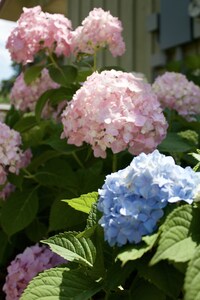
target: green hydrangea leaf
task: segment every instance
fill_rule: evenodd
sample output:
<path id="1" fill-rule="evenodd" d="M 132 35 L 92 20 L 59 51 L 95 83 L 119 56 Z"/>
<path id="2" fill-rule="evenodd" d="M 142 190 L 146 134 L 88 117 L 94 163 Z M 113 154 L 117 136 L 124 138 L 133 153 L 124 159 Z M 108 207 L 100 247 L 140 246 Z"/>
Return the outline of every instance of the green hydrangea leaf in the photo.
<path id="1" fill-rule="evenodd" d="M 152 248 L 157 239 L 158 235 L 159 234 L 153 234 L 155 235 L 148 236 L 146 240 L 144 239 L 147 237 L 143 237 L 143 241 L 139 244 L 126 246 L 122 248 L 117 256 L 118 259 L 122 261 L 123 265 L 127 263 L 128 261 L 132 260 L 136 260 L 140 258 L 141 257 Z"/>
<path id="2" fill-rule="evenodd" d="M 158 248 L 156 252 L 151 261 L 151 265 L 155 264 L 161 260 L 167 259 L 176 262 L 186 262 L 190 260 L 193 256 L 197 246 L 200 242 L 199 222 L 200 216 L 200 210 L 189 205 L 184 205 L 177 208 L 168 215 L 165 222 L 161 228 L 161 237 L 159 241 Z"/>
<path id="3" fill-rule="evenodd" d="M 35 219 L 26 229 L 25 231 L 28 238 L 32 241 L 37 243 L 39 240 L 43 238 L 47 235 L 48 230 L 47 225 L 41 222 L 37 219 Z"/>
<path id="4" fill-rule="evenodd" d="M 64 86 L 69 87 L 69 83 L 70 84 L 76 81 L 76 79 L 78 72 L 76 67 L 68 65 L 64 65 L 66 66 L 53 67 L 50 67 L 49 70 L 50 77 L 51 77 L 53 81 L 54 81 L 62 86 Z"/>
<path id="5" fill-rule="evenodd" d="M 64 232 L 49 238 L 49 239 L 41 241 L 44 243 L 49 245 L 53 252 L 57 253 L 58 254 L 67 260 L 71 262 L 76 262 L 82 265 L 92 267 L 95 261 L 96 255 L 96 249 L 94 245 L 90 239 L 82 237 L 78 238 L 75 234 L 67 232 Z"/>
<path id="6" fill-rule="evenodd" d="M 6 264 L 7 256 L 9 252 L 9 248 L 11 248 L 9 242 L 8 236 L 1 230 L 0 231 L 0 239 L 1 243 L 0 252 L 0 266 Z"/>
<path id="7" fill-rule="evenodd" d="M 39 169 L 35 175 L 35 179 L 37 180 L 39 184 L 46 186 L 53 186 L 66 189 L 70 191 L 75 195 L 77 194 L 78 184 L 76 175 L 69 163 L 65 160 L 60 158 L 54 158 L 50 160 L 47 163 Z"/>
<path id="8" fill-rule="evenodd" d="M 187 152 L 191 150 L 192 148 L 192 147 L 185 139 L 178 135 L 178 133 L 173 132 L 169 132 L 167 135 L 167 136 L 163 141 L 158 147 L 159 151 L 164 152 L 168 152 L 170 153 L 171 151 L 176 152 Z"/>
<path id="9" fill-rule="evenodd" d="M 36 121 L 39 122 L 40 122 L 41 115 L 44 107 L 47 102 L 49 99 L 54 90 L 52 89 L 45 91 L 39 98 L 36 104 L 35 109 L 35 113 Z"/>
<path id="10" fill-rule="evenodd" d="M 25 190 L 27 191 L 17 192 L 13 193 L 5 203 L 5 204 L 2 209 L 1 219 L 1 223 L 3 228 L 6 233 L 10 236 L 28 226 L 34 219 L 37 213 L 38 209 L 38 199 L 37 192 L 34 190 Z"/>
<path id="11" fill-rule="evenodd" d="M 128 299 L 149 300 L 166 300 L 166 295 L 159 289 L 154 285 L 151 283 L 147 281 L 142 278 L 139 278 L 133 285 L 130 291 L 130 298 L 126 298 Z"/>
<path id="12" fill-rule="evenodd" d="M 200 154 L 198 153 L 191 153 L 191 154 L 196 160 L 200 162 Z"/>
<path id="13" fill-rule="evenodd" d="M 200 297 L 200 283 L 199 285 L 200 279 L 200 247 L 199 245 L 196 249 L 196 250 L 193 257 L 189 263 L 186 273 L 185 280 L 184 288 L 185 292 L 185 296 L 184 299 L 187 300 L 198 300 Z"/>
<path id="14" fill-rule="evenodd" d="M 85 228 L 85 227 L 87 216 L 86 214 L 79 211 L 75 210 L 65 203 L 63 202 L 59 199 L 57 199 L 53 204 L 51 207 L 49 221 L 49 231 L 62 230 L 71 230 L 72 228 L 76 230 L 77 225 L 78 226 L 78 230 L 80 230 L 80 228 Z"/>
<path id="15" fill-rule="evenodd" d="M 85 274 L 83 270 L 70 270 L 66 268 L 53 268 L 55 269 L 50 269 L 43 272 L 33 279 L 25 290 L 20 299 L 21 300 L 42 300 L 46 299 L 57 300 L 88 300 L 102 288 L 102 284 L 94 281 L 89 276 Z"/>
<path id="16" fill-rule="evenodd" d="M 171 264 L 170 264 L 166 261 L 162 261 L 157 264 L 153 266 L 149 266 L 149 254 L 145 255 L 143 258 L 137 261 L 136 260 L 136 264 L 138 271 L 139 276 L 142 277 L 152 283 L 159 289 L 163 291 L 164 293 L 170 297 L 175 300 L 178 299 L 179 296 L 181 292 L 183 284 L 184 275 L 180 272 Z"/>
<path id="17" fill-rule="evenodd" d="M 43 152 L 42 153 L 35 157 L 33 157 L 29 165 L 28 164 L 28 168 L 30 171 L 34 171 L 36 170 L 42 165 L 53 158 L 60 156 L 60 153 L 55 152 L 57 151 L 52 150 L 48 150 Z"/>
<path id="18" fill-rule="evenodd" d="M 93 193 L 84 194 L 79 197 L 80 198 L 75 198 L 68 200 L 61 200 L 64 202 L 68 203 L 68 205 L 77 210 L 89 214 L 90 211 L 92 207 L 92 204 L 96 202 L 98 197 L 98 193 L 96 192 L 91 192 Z"/>
<path id="19" fill-rule="evenodd" d="M 17 131 L 20 131 L 18 132 L 22 133 L 30 129 L 36 125 L 37 124 L 35 116 L 31 115 L 26 115 L 24 116 L 20 119 L 18 120 L 20 121 L 16 122 L 13 128 Z"/>
<path id="20" fill-rule="evenodd" d="M 43 68 L 43 66 L 33 65 L 35 66 L 32 66 L 26 69 L 24 73 L 24 80 L 27 85 L 31 84 L 34 81 L 39 77 Z"/>
<path id="21" fill-rule="evenodd" d="M 192 146 L 193 146 L 197 147 L 198 143 L 198 141 L 199 137 L 197 132 L 193 130 L 187 129 L 189 130 L 185 130 L 178 133 L 179 136 L 184 139 Z"/>
<path id="22" fill-rule="evenodd" d="M 91 228 L 97 225 L 99 220 L 101 216 L 101 212 L 97 209 L 97 203 L 93 203 L 93 204 L 88 216 L 86 228 L 87 229 Z"/>

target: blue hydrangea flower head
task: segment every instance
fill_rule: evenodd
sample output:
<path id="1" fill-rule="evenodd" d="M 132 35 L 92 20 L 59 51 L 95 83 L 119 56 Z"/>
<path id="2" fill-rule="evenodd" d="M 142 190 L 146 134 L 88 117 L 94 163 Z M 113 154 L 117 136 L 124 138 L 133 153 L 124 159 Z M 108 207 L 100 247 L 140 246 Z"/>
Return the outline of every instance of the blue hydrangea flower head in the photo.
<path id="1" fill-rule="evenodd" d="M 130 165 L 124 169 L 106 176 L 105 182 L 103 186 L 99 191 L 98 209 L 102 212 L 102 216 L 99 222 L 104 230 L 105 239 L 112 246 L 116 245 L 121 246 L 127 243 L 139 243 L 144 235 L 148 235 L 152 233 L 156 230 L 158 222 L 164 213 L 163 208 L 169 203 L 173 203 L 182 200 L 191 204 L 194 200 L 196 194 L 200 185 L 200 173 L 195 173 L 190 167 L 184 168 L 175 164 L 175 162 L 172 157 L 163 155 L 156 150 L 150 154 L 146 154 L 142 153 L 133 159 Z"/>

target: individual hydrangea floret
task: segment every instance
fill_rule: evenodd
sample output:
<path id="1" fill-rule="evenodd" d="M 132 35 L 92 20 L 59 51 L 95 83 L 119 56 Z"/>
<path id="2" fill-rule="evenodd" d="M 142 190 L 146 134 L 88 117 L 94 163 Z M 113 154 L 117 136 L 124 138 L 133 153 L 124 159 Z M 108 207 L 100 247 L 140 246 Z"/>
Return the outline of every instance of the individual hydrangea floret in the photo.
<path id="1" fill-rule="evenodd" d="M 178 112 L 178 114 L 185 118 L 187 121 L 191 121 L 195 120 L 194 116 L 200 113 L 200 87 L 196 85 L 191 81 L 188 80 L 184 74 L 173 72 L 167 72 L 162 75 L 157 77 L 155 81 L 152 86 L 153 90 L 157 95 L 160 102 L 163 108 L 167 108 L 172 109 Z"/>
<path id="2" fill-rule="evenodd" d="M 33 277 L 35 277 L 38 273 L 56 266 L 63 263 L 66 263 L 66 261 L 58 255 L 53 253 L 50 249 L 45 246 L 40 246 L 37 244 L 26 248 L 23 253 L 17 255 L 15 259 L 10 264 L 7 269 L 8 274 L 7 274 L 5 283 L 2 290 L 6 293 L 6 300 L 18 300 L 26 287 Z"/>
<path id="3" fill-rule="evenodd" d="M 83 53 L 92 55 L 100 48 L 108 47 L 111 53 L 114 57 L 122 55 L 125 51 L 125 44 L 121 34 L 123 29 L 121 22 L 118 18 L 111 15 L 109 11 L 105 11 L 101 8 L 94 8 L 89 14 L 83 21 L 81 26 L 77 27 L 72 33 L 71 43 L 72 51 L 74 55 L 78 55 L 79 53 Z"/>
<path id="4" fill-rule="evenodd" d="M 71 53 L 70 41 L 71 35 L 71 21 L 67 19 L 64 15 L 58 14 L 51 14 L 42 12 L 40 5 L 32 8 L 24 8 L 22 13 L 17 23 L 17 25 L 12 31 L 8 39 L 6 46 L 10 52 L 12 60 L 16 61 L 17 63 L 21 63 L 26 64 L 33 61 L 36 54 L 40 51 L 44 49 L 48 49 L 48 51 L 53 52 L 58 56 L 63 55 L 68 57 Z"/>
<path id="5" fill-rule="evenodd" d="M 29 163 L 32 156 L 30 149 L 27 149 L 27 150 L 23 152 L 20 147 L 21 145 L 21 137 L 19 133 L 8 126 L 5 124 L 0 122 L 0 185 L 4 185 L 6 182 L 8 173 L 13 173 L 18 174 L 20 169 L 26 167 Z"/>
<path id="6" fill-rule="evenodd" d="M 110 70 L 111 71 L 95 72 L 87 78 L 83 85 L 76 93 L 62 114 L 62 122 L 64 126 L 64 131 L 61 137 L 68 139 L 68 143 L 80 146 L 85 142 L 91 145 L 94 152 L 94 156 L 106 158 L 106 148 L 111 148 L 114 154 L 127 149 L 131 153 L 136 155 L 142 152 L 148 153 L 154 150 L 157 146 L 166 136 L 167 124 L 156 96 L 153 92 L 150 85 L 132 74 L 120 71 Z"/>
<path id="7" fill-rule="evenodd" d="M 175 163 L 172 157 L 161 154 L 156 150 L 150 154 L 146 154 L 142 153 L 133 159 L 129 166 L 124 169 L 107 176 L 104 185 L 99 191 L 99 195 L 98 208 L 103 214 L 99 222 L 104 229 L 105 238 L 111 246 L 117 245 L 121 246 L 127 243 L 139 243 L 144 235 L 148 235 L 152 233 L 156 230 L 157 224 L 164 213 L 163 209 L 169 203 L 175 203 L 179 201 L 184 201 L 190 204 L 194 201 L 195 197 L 199 192 L 200 180 L 200 173 L 196 173 L 189 167 L 183 168 Z"/>

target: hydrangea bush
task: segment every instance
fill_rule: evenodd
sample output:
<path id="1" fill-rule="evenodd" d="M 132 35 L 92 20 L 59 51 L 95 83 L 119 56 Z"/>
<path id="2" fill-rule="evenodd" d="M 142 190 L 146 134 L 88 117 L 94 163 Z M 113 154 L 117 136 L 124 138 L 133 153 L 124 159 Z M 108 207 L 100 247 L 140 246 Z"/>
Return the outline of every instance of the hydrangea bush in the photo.
<path id="1" fill-rule="evenodd" d="M 2 294 L 0 298 L 8 300 L 77 299 L 85 300 L 140 299 L 168 300 L 175 299 L 193 300 L 199 298 L 200 250 L 200 237 L 199 228 L 200 174 L 198 170 L 200 163 L 199 127 L 199 86 L 180 73 L 166 72 L 155 79 L 153 83 L 148 83 L 143 74 L 121 70 L 117 67 L 97 66 L 98 51 L 110 51 L 113 56 L 126 55 L 122 24 L 120 20 L 101 8 L 94 8 L 79 27 L 73 29 L 72 22 L 62 15 L 45 13 L 40 6 L 24 9 L 15 28 L 8 39 L 7 46 L 13 60 L 23 66 L 23 71 L 16 79 L 10 93 L 11 107 L 0 126 L 0 276 Z"/>

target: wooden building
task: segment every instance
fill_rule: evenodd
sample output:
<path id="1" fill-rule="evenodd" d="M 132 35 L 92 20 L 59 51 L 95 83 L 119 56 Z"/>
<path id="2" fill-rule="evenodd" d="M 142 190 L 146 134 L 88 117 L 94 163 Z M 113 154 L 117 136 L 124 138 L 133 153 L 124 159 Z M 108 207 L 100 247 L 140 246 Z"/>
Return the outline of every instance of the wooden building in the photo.
<path id="1" fill-rule="evenodd" d="M 76 28 L 94 7 L 100 7 L 105 10 L 109 10 L 113 16 L 117 16 L 121 21 L 124 29 L 123 35 L 126 45 L 126 53 L 121 57 L 113 58 L 108 51 L 100 53 L 98 65 L 118 65 L 128 71 L 132 71 L 144 73 L 147 78 L 151 81 L 163 66 L 172 59 L 179 60 L 190 54 L 198 54 L 200 51 L 200 44 L 199 40 L 200 34 L 200 21 L 196 18 L 190 17 L 188 13 L 188 5 L 193 0 L 39 0 L 1 0 L 0 5 L 0 18 L 3 18 L 16 21 L 19 17 L 23 6 L 30 7 L 40 4 L 44 11 L 63 13 L 71 20 L 74 28 Z"/>

